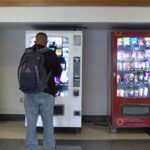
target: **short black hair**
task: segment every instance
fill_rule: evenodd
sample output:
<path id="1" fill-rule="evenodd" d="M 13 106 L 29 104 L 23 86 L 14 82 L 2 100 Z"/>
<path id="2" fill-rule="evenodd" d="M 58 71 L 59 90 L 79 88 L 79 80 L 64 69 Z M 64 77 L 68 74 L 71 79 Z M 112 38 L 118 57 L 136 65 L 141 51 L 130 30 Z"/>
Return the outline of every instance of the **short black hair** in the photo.
<path id="1" fill-rule="evenodd" d="M 36 38 L 38 38 L 38 36 L 43 36 L 46 40 L 47 38 L 47 34 L 43 32 L 40 32 L 36 34 Z"/>

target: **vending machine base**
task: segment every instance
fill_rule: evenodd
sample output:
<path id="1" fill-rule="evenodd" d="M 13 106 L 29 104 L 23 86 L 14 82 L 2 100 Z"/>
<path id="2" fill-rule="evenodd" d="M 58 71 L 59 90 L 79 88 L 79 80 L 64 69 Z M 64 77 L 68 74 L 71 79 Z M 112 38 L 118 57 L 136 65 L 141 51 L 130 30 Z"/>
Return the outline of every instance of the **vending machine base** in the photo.
<path id="1" fill-rule="evenodd" d="M 116 111 L 113 111 L 110 122 L 110 129 L 112 133 L 116 133 L 118 128 L 149 128 L 150 126 L 150 105 L 145 103 L 141 103 L 141 100 L 133 99 L 132 98 L 132 103 L 127 101 L 125 102 L 122 101 L 114 103 L 115 104 L 114 109 Z M 148 99 L 147 100 L 148 102 Z"/>

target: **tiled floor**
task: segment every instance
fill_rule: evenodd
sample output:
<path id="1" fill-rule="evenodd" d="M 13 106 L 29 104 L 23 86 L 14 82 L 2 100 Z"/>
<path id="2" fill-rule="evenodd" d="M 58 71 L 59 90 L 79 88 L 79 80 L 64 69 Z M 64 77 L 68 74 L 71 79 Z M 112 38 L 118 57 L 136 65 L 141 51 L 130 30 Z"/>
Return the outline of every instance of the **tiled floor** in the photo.
<path id="1" fill-rule="evenodd" d="M 70 141 L 62 140 L 57 140 L 57 146 L 58 150 L 149 150 L 150 148 L 150 141 L 148 140 L 68 140 Z M 6 140 L 0 140 L 0 149 L 3 150 L 25 150 L 25 141 L 23 140 L 8 140 L 4 139 Z M 42 144 L 39 144 L 38 150 L 43 150 Z"/>
<path id="2" fill-rule="evenodd" d="M 115 134 L 111 133 L 109 129 L 109 127 L 95 124 L 93 123 L 84 123 L 80 133 L 56 132 L 55 135 L 57 143 L 58 149 L 59 150 L 149 150 L 150 148 L 150 134 L 146 133 L 144 129 L 121 129 Z M 24 146 L 25 144 L 25 129 L 24 122 L 2 121 L 0 121 L 0 150 L 25 150 Z M 37 150 L 43 150 L 42 147 L 42 133 L 38 131 L 39 143 L 39 149 Z"/>
<path id="3" fill-rule="evenodd" d="M 56 132 L 55 135 L 56 139 L 59 140 L 112 140 L 131 139 L 150 139 L 150 135 L 146 133 L 144 129 L 121 129 L 115 134 L 111 133 L 109 127 L 95 124 L 93 123 L 84 123 L 80 133 L 74 133 Z M 0 121 L 0 139 L 25 139 L 25 129 L 24 122 L 10 121 Z M 38 134 L 39 139 L 43 138 L 42 137 L 42 133 L 40 131 Z"/>

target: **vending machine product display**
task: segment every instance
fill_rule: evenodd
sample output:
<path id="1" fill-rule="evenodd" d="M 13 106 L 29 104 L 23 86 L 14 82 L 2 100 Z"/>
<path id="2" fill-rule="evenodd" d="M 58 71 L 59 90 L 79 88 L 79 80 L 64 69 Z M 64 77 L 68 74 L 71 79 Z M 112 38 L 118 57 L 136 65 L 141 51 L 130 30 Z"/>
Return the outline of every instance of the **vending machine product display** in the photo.
<path id="1" fill-rule="evenodd" d="M 53 121 L 54 127 L 68 127 L 81 128 L 82 124 L 81 122 L 82 110 L 82 31 L 37 31 L 33 30 L 35 31 L 26 31 L 26 47 L 29 47 L 33 45 L 35 40 L 35 35 L 39 32 L 44 32 L 48 35 L 48 39 L 47 48 L 48 46 L 50 51 L 55 51 L 55 52 L 57 56 L 60 61 L 62 68 L 62 72 L 61 76 L 57 77 L 55 77 L 55 82 L 57 89 L 56 97 L 55 99 L 54 114 Z M 39 116 L 37 124 L 38 127 L 43 126 L 41 116 Z"/>
<path id="2" fill-rule="evenodd" d="M 112 90 L 111 119 L 112 131 L 116 131 L 117 128 L 128 127 L 150 127 L 150 33 L 146 32 L 112 32 L 112 65 L 113 63 L 112 70 Z"/>

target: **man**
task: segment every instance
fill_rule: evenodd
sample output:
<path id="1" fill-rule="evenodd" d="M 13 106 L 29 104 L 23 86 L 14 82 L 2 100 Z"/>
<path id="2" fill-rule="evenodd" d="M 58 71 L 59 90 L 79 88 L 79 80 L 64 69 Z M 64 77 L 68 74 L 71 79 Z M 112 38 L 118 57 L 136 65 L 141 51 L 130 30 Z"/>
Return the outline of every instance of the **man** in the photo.
<path id="1" fill-rule="evenodd" d="M 27 119 L 27 123 L 26 142 L 26 146 L 27 150 L 37 150 L 38 140 L 37 141 L 36 126 L 39 113 L 40 114 L 42 118 L 43 125 L 44 131 L 43 136 L 43 140 L 44 150 L 56 150 L 54 137 L 53 132 L 53 112 L 54 102 L 55 90 L 55 86 L 54 77 L 59 76 L 61 75 L 62 69 L 55 53 L 54 52 L 49 50 L 49 51 L 44 52 L 45 60 L 45 65 L 47 73 L 48 73 L 52 72 L 48 80 L 47 88 L 42 92 L 41 92 L 34 94 L 24 94 L 24 100 L 25 114 Z M 35 45 L 32 46 L 34 52 L 38 49 L 46 48 L 47 42 L 47 36 L 45 33 L 41 32 L 36 35 Z"/>

